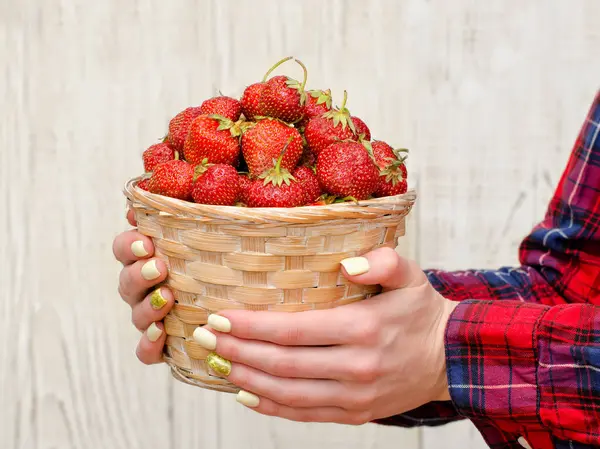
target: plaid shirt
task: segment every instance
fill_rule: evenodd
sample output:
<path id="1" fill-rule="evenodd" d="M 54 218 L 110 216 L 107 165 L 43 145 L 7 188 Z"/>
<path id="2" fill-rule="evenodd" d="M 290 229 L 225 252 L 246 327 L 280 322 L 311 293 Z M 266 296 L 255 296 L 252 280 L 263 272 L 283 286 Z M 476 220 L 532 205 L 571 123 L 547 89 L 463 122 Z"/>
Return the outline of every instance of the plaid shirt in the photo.
<path id="1" fill-rule="evenodd" d="M 410 412 L 376 421 L 381 424 L 409 427 L 420 425 L 434 426 L 466 418 L 473 422 L 491 448 L 561 448 L 570 449 L 600 447 L 600 91 L 598 91 L 545 217 L 522 242 L 520 249 L 520 267 L 495 270 L 473 270 L 453 272 L 434 270 L 427 271 L 431 283 L 445 297 L 460 302 L 449 321 L 446 333 L 446 362 L 451 401 L 430 403 Z"/>

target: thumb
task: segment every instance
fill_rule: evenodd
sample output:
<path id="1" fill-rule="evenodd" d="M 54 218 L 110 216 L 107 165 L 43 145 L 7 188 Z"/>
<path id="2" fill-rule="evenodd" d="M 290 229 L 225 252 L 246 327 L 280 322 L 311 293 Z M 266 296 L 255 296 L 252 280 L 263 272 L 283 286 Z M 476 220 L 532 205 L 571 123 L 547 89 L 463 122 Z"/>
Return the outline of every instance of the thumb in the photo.
<path id="1" fill-rule="evenodd" d="M 367 285 L 381 285 L 384 291 L 412 287 L 416 287 L 422 285 L 428 281 L 426 275 L 414 261 L 402 257 L 394 250 L 387 247 L 383 247 L 370 252 L 361 257 L 356 257 L 345 259 L 341 261 L 342 271 L 345 277 L 352 283 Z"/>

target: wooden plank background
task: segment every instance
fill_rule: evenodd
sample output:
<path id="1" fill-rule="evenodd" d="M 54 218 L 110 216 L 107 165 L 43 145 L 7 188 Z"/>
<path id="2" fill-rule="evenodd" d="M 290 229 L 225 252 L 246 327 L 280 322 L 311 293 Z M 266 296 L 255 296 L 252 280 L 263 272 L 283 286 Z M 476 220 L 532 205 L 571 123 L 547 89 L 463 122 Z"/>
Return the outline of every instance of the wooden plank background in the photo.
<path id="1" fill-rule="evenodd" d="M 0 0 L 0 211 L 0 284 L 3 288 L 0 323 L 0 438 L 8 449 L 99 449 L 210 448 L 221 449 L 484 448 L 483 442 L 470 423 L 420 430 L 300 424 L 262 417 L 237 405 L 232 397 L 194 389 L 173 381 L 164 367 L 143 367 L 133 355 L 138 334 L 129 322 L 129 311 L 116 294 L 119 266 L 112 258 L 111 239 L 126 227 L 121 187 L 128 177 L 141 172 L 141 151 L 164 134 L 167 121 L 176 112 L 217 92 L 236 95 L 281 57 L 293 54 L 307 63 L 311 87 L 331 87 L 339 104 L 343 89 L 349 89 L 349 108 L 369 123 L 375 137 L 411 148 L 410 176 L 420 195 L 400 250 L 428 267 L 461 268 L 516 264 L 516 248 L 521 238 L 542 215 L 599 81 L 599 1 L 471 0 L 305 0 L 301 2 L 266 0 L 134 0 L 128 1 Z"/>

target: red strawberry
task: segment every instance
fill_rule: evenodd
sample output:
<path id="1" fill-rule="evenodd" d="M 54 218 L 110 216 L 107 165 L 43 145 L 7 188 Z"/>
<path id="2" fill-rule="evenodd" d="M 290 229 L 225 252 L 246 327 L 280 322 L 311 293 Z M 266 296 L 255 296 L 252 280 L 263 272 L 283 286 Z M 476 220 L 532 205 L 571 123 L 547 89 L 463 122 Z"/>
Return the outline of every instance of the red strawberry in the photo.
<path id="1" fill-rule="evenodd" d="M 235 204 L 239 193 L 239 183 L 237 170 L 233 166 L 225 164 L 211 164 L 207 166 L 207 160 L 204 160 L 202 165 L 198 166 L 195 171 L 195 178 L 191 192 L 193 200 L 197 203 L 206 204 L 231 206 Z"/>
<path id="2" fill-rule="evenodd" d="M 365 122 L 363 121 L 359 118 L 355 116 L 352 116 L 351 118 L 356 130 L 356 134 L 361 138 L 364 140 L 369 141 L 371 140 L 371 134 L 369 129 Z"/>
<path id="3" fill-rule="evenodd" d="M 328 88 L 326 91 L 320 90 L 312 90 L 307 92 L 306 103 L 304 109 L 304 116 L 297 126 L 299 128 L 304 128 L 307 124 L 309 119 L 321 116 L 331 110 L 332 97 L 331 96 L 331 92 Z"/>
<path id="4" fill-rule="evenodd" d="M 176 158 L 176 152 L 170 147 L 165 143 L 159 143 L 150 146 L 149 148 L 145 150 L 142 156 L 144 165 L 145 172 L 152 172 L 158 164 L 172 160 Z"/>
<path id="5" fill-rule="evenodd" d="M 201 105 L 200 108 L 202 115 L 219 115 L 227 118 L 235 122 L 235 121 L 239 120 L 241 113 L 241 103 L 237 99 L 222 95 L 205 100 Z"/>
<path id="6" fill-rule="evenodd" d="M 267 81 L 259 99 L 259 108 L 264 116 L 276 118 L 289 123 L 295 123 L 302 119 L 304 115 L 304 106 L 306 102 L 306 93 L 304 90 L 307 78 L 307 70 L 301 61 L 294 59 L 303 68 L 304 74 L 303 82 L 299 83 L 298 81 L 283 75 L 273 77 Z M 278 63 L 268 72 L 266 76 L 276 67 L 281 63 Z"/>
<path id="7" fill-rule="evenodd" d="M 248 176 L 239 173 L 238 185 L 239 183 L 239 190 L 238 201 L 244 204 L 247 204 L 248 200 L 247 194 L 252 182 Z"/>
<path id="8" fill-rule="evenodd" d="M 402 194 L 407 191 L 407 171 L 405 163 L 406 157 L 400 157 L 398 153 L 409 151 L 405 149 L 394 150 L 390 145 L 382 141 L 373 141 L 371 145 L 376 162 L 380 169 L 380 174 L 379 185 L 373 196 L 379 197 L 390 196 Z"/>
<path id="9" fill-rule="evenodd" d="M 282 168 L 282 160 L 294 138 L 290 137 L 284 147 L 279 157 L 273 166 L 261 174 L 259 178 L 252 182 L 247 193 L 248 207 L 295 207 L 305 205 L 305 191 L 301 183 L 297 181 L 286 168 Z"/>
<path id="10" fill-rule="evenodd" d="M 182 151 L 190 126 L 194 119 L 200 115 L 201 115 L 200 107 L 189 107 L 179 113 L 173 118 L 171 120 L 169 124 L 169 133 L 167 137 L 168 142 L 173 149 L 180 152 Z"/>
<path id="11" fill-rule="evenodd" d="M 239 162 L 240 150 L 239 137 L 245 124 L 238 122 L 235 123 L 228 119 L 217 115 L 201 115 L 192 122 L 184 147 L 183 152 L 185 159 L 190 163 L 194 165 L 200 164 L 206 157 L 210 163 L 219 164 L 228 164 L 236 166 Z"/>
<path id="12" fill-rule="evenodd" d="M 349 111 L 345 107 L 348 92 L 344 91 L 344 100 L 340 109 L 334 109 L 321 116 L 315 117 L 309 120 L 305 128 L 304 135 L 309 147 L 316 156 L 325 148 L 335 142 L 343 140 L 358 140 L 358 136 Z"/>
<path id="13" fill-rule="evenodd" d="M 379 170 L 363 144 L 351 141 L 345 141 L 332 144 L 318 154 L 317 167 L 317 177 L 323 189 L 329 193 L 341 197 L 351 197 L 357 200 L 362 200 L 367 198 L 377 189 L 379 180 Z"/>
<path id="14" fill-rule="evenodd" d="M 259 102 L 260 96 L 265 86 L 265 82 L 259 82 L 261 83 L 256 83 L 249 86 L 245 89 L 241 99 L 242 112 L 247 120 L 254 120 L 258 116 L 262 115 L 261 111 L 259 108 Z"/>
<path id="15" fill-rule="evenodd" d="M 148 191 L 148 188 L 149 178 L 145 178 L 147 179 L 143 179 L 137 183 L 137 187 L 138 187 L 143 190 Z"/>
<path id="16" fill-rule="evenodd" d="M 305 194 L 305 204 L 311 203 L 317 200 L 321 194 L 321 190 L 318 179 L 314 171 L 306 166 L 300 166 L 295 169 L 293 173 L 293 177 L 301 184 L 304 190 Z"/>
<path id="17" fill-rule="evenodd" d="M 194 174 L 194 168 L 188 163 L 181 160 L 172 160 L 158 165 L 151 176 L 148 185 L 148 190 L 152 193 L 179 199 L 186 200 L 191 199 L 191 191 Z"/>
<path id="18" fill-rule="evenodd" d="M 278 120 L 272 119 L 264 119 L 259 121 L 251 128 L 243 133 L 241 143 L 243 155 L 248 167 L 251 176 L 257 176 L 273 166 L 273 160 L 279 156 L 281 149 L 285 144 L 288 139 L 293 138 L 285 154 L 281 164 L 282 168 L 289 170 L 293 170 L 302 155 L 303 150 L 302 143 L 302 137 L 297 129 L 289 126 Z"/>
<path id="19" fill-rule="evenodd" d="M 247 120 L 253 120 L 257 117 L 265 115 L 259 105 L 261 95 L 266 85 L 267 78 L 272 71 L 280 65 L 294 58 L 290 56 L 278 61 L 267 73 L 261 82 L 252 84 L 245 89 L 241 99 L 242 112 Z"/>

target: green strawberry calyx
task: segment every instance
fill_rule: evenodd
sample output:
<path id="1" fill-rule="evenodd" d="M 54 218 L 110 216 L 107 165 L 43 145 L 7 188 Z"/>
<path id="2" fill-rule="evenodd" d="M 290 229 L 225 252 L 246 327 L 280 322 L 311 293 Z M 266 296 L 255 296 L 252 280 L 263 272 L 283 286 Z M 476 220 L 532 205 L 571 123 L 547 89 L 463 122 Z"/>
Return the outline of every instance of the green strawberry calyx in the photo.
<path id="1" fill-rule="evenodd" d="M 255 124 L 252 122 L 241 119 L 235 122 L 230 119 L 218 114 L 210 114 L 209 117 L 218 121 L 220 125 L 217 127 L 217 131 L 225 130 L 229 130 L 232 137 L 239 137 L 247 130 Z"/>
<path id="2" fill-rule="evenodd" d="M 300 106 L 304 106 L 306 102 L 306 93 L 305 88 L 307 80 L 308 74 L 306 66 L 298 59 L 293 60 L 302 67 L 303 71 L 303 80 L 301 84 L 296 80 L 288 77 L 286 84 L 289 88 L 296 89 L 300 96 L 300 103 L 299 101 Z"/>
<path id="3" fill-rule="evenodd" d="M 407 156 L 401 157 L 399 155 L 400 152 L 408 152 L 408 149 L 394 149 L 393 151 L 397 159 L 388 158 L 385 160 L 389 161 L 388 165 L 384 168 L 380 170 L 380 176 L 385 176 L 385 183 L 392 183 L 392 186 L 396 186 L 396 184 L 404 180 L 404 177 L 400 167 L 404 165 L 407 158 Z"/>
<path id="4" fill-rule="evenodd" d="M 208 158 L 204 158 L 201 163 L 194 167 L 194 171 L 193 180 L 194 182 L 206 172 L 208 168 L 209 167 L 214 164 L 212 164 L 208 163 Z"/>
<path id="5" fill-rule="evenodd" d="M 343 130 L 348 126 L 352 131 L 355 136 L 356 134 L 356 129 L 351 117 L 350 111 L 345 107 L 347 100 L 347 92 L 348 91 L 344 90 L 344 95 L 342 104 L 340 108 L 329 111 L 324 113 L 322 117 L 333 120 L 334 128 L 341 124 Z"/>
<path id="6" fill-rule="evenodd" d="M 284 155 L 289 145 L 293 141 L 294 136 L 290 136 L 277 160 L 273 159 L 274 166 L 266 170 L 260 175 L 259 174 L 259 179 L 264 179 L 263 186 L 271 183 L 276 186 L 280 187 L 285 183 L 286 185 L 290 185 L 291 181 L 296 181 L 295 177 L 285 168 L 281 168 L 281 163 Z"/>
<path id="7" fill-rule="evenodd" d="M 316 104 L 319 105 L 325 103 L 326 107 L 331 110 L 332 98 L 330 89 L 325 90 L 327 91 L 319 90 L 311 90 L 307 92 L 311 95 L 311 97 L 318 99 L 317 100 Z"/>

